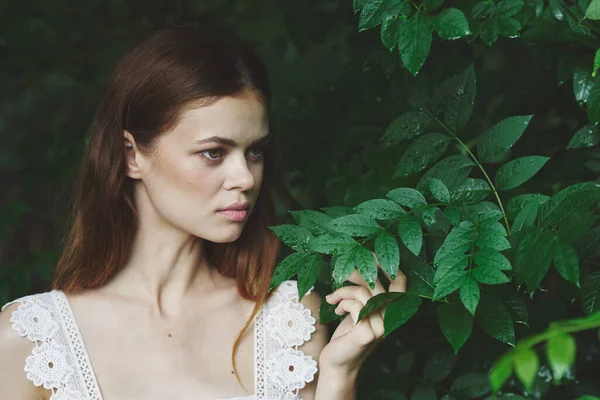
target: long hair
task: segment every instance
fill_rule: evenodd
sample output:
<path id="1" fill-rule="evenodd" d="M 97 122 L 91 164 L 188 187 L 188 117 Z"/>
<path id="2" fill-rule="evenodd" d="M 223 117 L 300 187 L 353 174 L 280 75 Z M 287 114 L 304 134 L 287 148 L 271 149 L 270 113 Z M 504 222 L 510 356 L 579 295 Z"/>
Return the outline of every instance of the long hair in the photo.
<path id="1" fill-rule="evenodd" d="M 265 66 L 250 49 L 230 32 L 194 25 L 181 25 L 153 30 L 133 46 L 118 64 L 112 74 L 91 126 L 90 137 L 83 158 L 75 187 L 70 228 L 51 286 L 69 293 L 103 286 L 122 268 L 128 258 L 138 223 L 136 215 L 132 180 L 126 175 L 126 151 L 123 136 L 124 129 L 130 132 L 140 148 L 150 148 L 158 137 L 176 126 L 183 110 L 196 104 L 209 104 L 224 96 L 234 96 L 248 90 L 256 94 L 269 111 L 271 100 L 270 86 Z M 276 224 L 276 215 L 269 189 L 272 185 L 274 169 L 274 152 L 268 148 L 264 155 L 264 177 L 256 205 L 240 237 L 232 243 L 216 243 L 205 241 L 206 255 L 221 274 L 236 280 L 237 290 L 243 298 L 255 302 L 253 312 L 234 342 L 232 353 L 232 363 L 237 379 L 241 383 L 236 368 L 235 355 L 244 334 L 250 326 L 255 316 L 269 296 L 269 288 L 279 249 L 279 240 L 267 226 Z"/>

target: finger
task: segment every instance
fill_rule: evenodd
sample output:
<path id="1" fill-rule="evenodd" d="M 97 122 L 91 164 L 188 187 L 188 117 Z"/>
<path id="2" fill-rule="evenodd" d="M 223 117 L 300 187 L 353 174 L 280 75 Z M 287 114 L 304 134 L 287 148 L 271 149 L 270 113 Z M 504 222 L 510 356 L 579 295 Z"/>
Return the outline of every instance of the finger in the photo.
<path id="1" fill-rule="evenodd" d="M 386 291 L 385 290 L 379 279 L 376 279 L 375 284 L 373 289 L 368 285 L 360 273 L 356 268 L 352 273 L 347 280 L 351 282 L 366 288 L 373 296 Z"/>
<path id="2" fill-rule="evenodd" d="M 391 292 L 406 292 L 407 286 L 407 278 L 405 274 L 403 272 L 399 270 L 397 274 L 395 279 L 390 281 L 390 286 L 389 284 L 388 291 Z"/>
<path id="3" fill-rule="evenodd" d="M 383 337 L 385 331 L 384 324 L 383 315 L 382 317 L 381 311 L 375 311 L 370 314 L 366 318 L 369 322 L 369 324 L 375 336 L 375 338 L 379 338 Z"/>
<path id="4" fill-rule="evenodd" d="M 351 314 L 352 319 L 355 324 L 358 319 L 359 313 L 363 306 L 363 304 L 357 300 L 349 299 L 343 299 L 338 305 L 335 310 L 335 314 L 342 315 L 347 312 Z"/>
<path id="5" fill-rule="evenodd" d="M 364 305 L 372 296 L 371 292 L 363 286 L 346 286 L 341 288 L 340 288 L 335 291 L 327 296 L 326 297 L 326 301 L 330 304 L 335 304 L 345 299 L 352 299 L 360 301 Z"/>
<path id="6" fill-rule="evenodd" d="M 337 315 L 342 315 L 346 312 L 350 313 L 350 316 L 354 325 L 349 333 L 362 345 L 365 345 L 373 341 L 376 337 L 376 336 L 367 318 L 362 320 L 357 324 L 358 316 L 362 306 L 360 302 L 356 300 L 347 299 L 341 301 L 335 311 Z"/>

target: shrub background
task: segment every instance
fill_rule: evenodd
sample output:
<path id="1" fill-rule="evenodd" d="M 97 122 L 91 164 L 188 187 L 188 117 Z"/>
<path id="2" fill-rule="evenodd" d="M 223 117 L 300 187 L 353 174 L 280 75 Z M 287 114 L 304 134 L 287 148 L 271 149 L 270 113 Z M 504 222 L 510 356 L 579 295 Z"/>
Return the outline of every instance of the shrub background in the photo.
<path id="1" fill-rule="evenodd" d="M 281 1 L 270 0 L 134 1 L 103 0 L 41 2 L 24 0 L 0 2 L 0 303 L 28 293 L 47 290 L 67 223 L 68 201 L 85 136 L 109 73 L 134 39 L 152 27 L 187 20 L 220 20 L 253 45 L 268 67 L 274 92 L 273 126 L 280 139 L 280 165 L 275 193 L 282 224 L 295 224 L 290 210 L 324 210 L 332 217 L 343 216 L 364 201 L 383 197 L 396 187 L 416 188 L 426 171 L 440 159 L 474 150 L 487 130 L 506 118 L 517 116 L 533 116 L 519 141 L 496 162 L 484 165 L 492 178 L 507 160 L 534 155 L 549 158 L 534 176 L 514 189 L 498 192 L 505 209 L 510 199 L 522 194 L 552 195 L 573 184 L 597 180 L 600 169 L 600 134 L 595 124 L 600 118 L 600 86 L 594 73 L 594 55 L 600 46 L 598 22 L 584 17 L 589 1 L 461 1 L 327 0 Z M 361 371 L 360 398 L 410 400 L 485 398 L 491 394 L 487 375 L 492 365 L 511 347 L 476 325 L 457 355 L 440 329 L 438 315 L 440 303 L 424 299 L 416 315 L 389 336 Z M 516 286 L 510 271 L 508 284 L 482 286 L 482 294 L 500 290 L 518 302 L 508 321 L 517 340 L 545 330 L 551 322 L 585 315 L 580 292 L 587 282 L 587 295 L 594 299 L 589 313 L 600 309 L 598 197 L 585 208 L 576 211 L 560 229 L 577 249 L 580 287 L 568 282 L 552 267 L 537 287 Z M 552 384 L 553 373 L 539 346 L 540 364 L 527 390 L 518 378 L 510 378 L 498 398 L 572 399 L 584 394 L 600 395 L 597 377 L 600 354 L 597 329 L 577 333 L 577 359 L 558 387 Z M 444 109 L 455 106 L 448 97 L 436 101 L 444 82 L 466 73 L 475 77 L 473 109 L 455 132 L 460 141 L 450 140 L 443 152 L 433 159 L 430 146 L 416 155 L 411 143 L 426 134 L 447 134 L 439 124 L 429 124 L 412 137 L 401 141 L 398 137 L 414 127 L 415 121 L 394 122 L 398 117 L 427 106 L 445 122 Z M 421 254 L 413 257 L 399 237 L 400 269 L 406 272 L 420 261 L 430 264 L 451 226 L 432 234 L 420 220 L 425 233 Z M 467 189 L 458 204 L 470 206 L 497 202 L 491 190 L 480 187 Z M 317 289 L 324 293 L 332 289 L 330 259 L 326 256 L 318 271 Z M 512 263 L 522 238 L 514 236 L 508 254 Z M 476 167 L 469 176 L 473 179 L 485 178 Z M 446 298 L 452 304 L 461 305 L 453 293 Z M 402 159 L 407 173 L 397 174 Z M 534 265 L 542 254 L 531 253 Z M 421 278 L 409 273 L 409 283 Z M 520 207 L 509 217 L 512 225 Z M 283 249 L 282 259 L 290 254 L 290 249 Z"/>

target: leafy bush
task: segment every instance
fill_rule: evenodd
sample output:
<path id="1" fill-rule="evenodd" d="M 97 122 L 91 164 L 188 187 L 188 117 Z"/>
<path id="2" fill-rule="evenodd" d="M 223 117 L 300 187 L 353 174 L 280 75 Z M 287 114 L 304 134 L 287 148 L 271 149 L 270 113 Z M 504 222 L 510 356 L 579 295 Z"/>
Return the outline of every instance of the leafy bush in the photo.
<path id="1" fill-rule="evenodd" d="M 87 129 L 107 75 L 133 38 L 154 26 L 197 18 L 224 21 L 255 46 L 267 65 L 274 85 L 273 127 L 282 142 L 276 196 L 282 224 L 272 228 L 288 246 L 275 279 L 297 274 L 302 293 L 314 282 L 319 292 L 332 291 L 356 264 L 368 281 L 374 280 L 377 272 L 374 254 L 388 275 L 400 269 L 408 276 L 408 294 L 374 299 L 364 312 L 388 303 L 387 337 L 360 372 L 360 398 L 410 400 L 488 398 L 499 389 L 498 399 L 572 399 L 584 395 L 600 395 L 597 377 L 600 354 L 597 333 L 600 290 L 598 204 L 600 89 L 598 82 L 598 6 L 585 0 L 471 1 L 326 0 L 284 2 L 271 0 L 206 0 L 129 2 L 88 0 L 73 8 L 70 2 L 58 0 L 51 3 L 9 0 L 0 4 L 0 81 L 2 85 L 0 164 L 0 301 L 46 288 L 65 227 L 69 191 Z M 321 315 L 324 321 L 338 318 L 325 303 Z"/>
<path id="2" fill-rule="evenodd" d="M 388 179 L 371 193 L 362 193 L 359 205 L 348 190 L 342 205 L 290 212 L 297 223 L 271 227 L 284 243 L 295 251 L 279 263 L 272 285 L 298 274 L 300 297 L 320 278 L 331 275 L 334 290 L 344 283 L 356 266 L 369 286 L 378 278 L 378 267 L 393 279 L 400 267 L 409 278 L 407 294 L 387 293 L 375 296 L 362 310 L 362 318 L 387 303 L 384 321 L 387 337 L 399 328 L 418 334 L 394 366 L 386 368 L 387 382 L 407 375 L 412 380 L 372 393 L 372 386 L 364 393 L 371 398 L 401 398 L 411 391 L 411 399 L 429 399 L 446 392 L 444 399 L 478 398 L 503 390 L 499 398 L 539 397 L 553 394 L 547 385 L 550 375 L 557 385 L 575 361 L 576 342 L 570 332 L 600 327 L 600 273 L 594 260 L 600 255 L 600 229 L 595 225 L 600 197 L 600 182 L 577 182 L 577 175 L 558 183 L 553 175 L 535 179 L 559 149 L 546 147 L 532 154 L 523 154 L 533 146 L 516 147 L 534 117 L 544 113 L 531 107 L 528 113 L 504 116 L 482 130 L 473 117 L 478 86 L 474 64 L 445 78 L 436 64 L 420 73 L 430 52 L 435 32 L 439 41 L 466 38 L 452 49 L 437 48 L 452 69 L 451 56 L 458 53 L 477 62 L 480 41 L 491 46 L 501 35 L 549 51 L 555 41 L 578 52 L 577 59 L 556 58 L 560 87 L 568 73 L 573 79 L 573 94 L 569 100 L 586 110 L 589 123 L 577 129 L 565 147 L 588 159 L 584 166 L 597 173 L 598 120 L 595 76 L 600 58 L 586 63 L 597 47 L 597 23 L 584 18 L 585 11 L 592 18 L 599 4 L 552 2 L 546 7 L 542 2 L 514 0 L 463 2 L 454 7 L 443 7 L 443 1 L 356 0 L 353 10 L 360 11 L 359 31 L 380 26 L 380 41 L 410 74 L 417 76 L 406 99 L 410 107 L 390 122 L 384 132 L 362 150 L 363 161 L 368 167 L 362 175 L 373 181 L 383 174 Z M 534 297 L 559 294 L 548 287 L 561 284 L 567 303 L 579 302 L 587 317 L 555 322 L 559 315 L 551 315 L 550 329 L 516 343 L 515 323 L 529 328 L 528 310 L 535 307 Z M 468 367 L 461 350 L 474 333 L 474 324 L 480 332 L 513 347 L 492 365 L 489 353 L 476 354 Z M 416 347 L 427 356 L 421 377 L 410 374 Z M 441 346 L 435 332 L 424 331 L 436 323 L 454 352 Z M 541 367 L 535 344 L 546 342 L 546 364 Z M 440 386 L 461 360 L 463 364 L 449 387 Z M 336 319 L 329 306 L 323 303 L 322 320 Z M 371 154 L 394 154 L 370 166 Z M 422 349 L 424 342 L 436 343 L 437 351 Z M 420 320 L 410 329 L 407 323 L 418 312 Z M 505 385 L 513 373 L 519 378 Z M 531 334 L 531 328 L 521 331 L 521 335 Z M 544 85 L 557 85 L 546 79 Z"/>

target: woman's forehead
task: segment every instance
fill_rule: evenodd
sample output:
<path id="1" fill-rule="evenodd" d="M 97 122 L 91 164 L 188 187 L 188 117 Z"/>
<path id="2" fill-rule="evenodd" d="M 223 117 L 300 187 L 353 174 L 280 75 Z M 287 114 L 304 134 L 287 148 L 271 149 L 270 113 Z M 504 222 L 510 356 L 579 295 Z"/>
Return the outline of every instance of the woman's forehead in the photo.
<path id="1" fill-rule="evenodd" d="M 261 138 L 269 133 L 267 112 L 263 103 L 255 96 L 223 97 L 212 103 L 201 107 L 185 110 L 182 114 L 178 124 L 172 131 L 181 138 L 191 142 L 198 142 L 214 136 L 218 136 L 232 140 L 240 144 L 253 141 Z"/>

